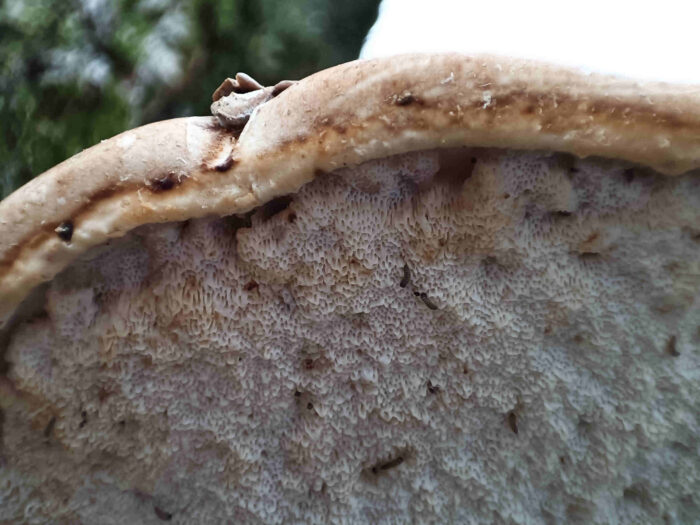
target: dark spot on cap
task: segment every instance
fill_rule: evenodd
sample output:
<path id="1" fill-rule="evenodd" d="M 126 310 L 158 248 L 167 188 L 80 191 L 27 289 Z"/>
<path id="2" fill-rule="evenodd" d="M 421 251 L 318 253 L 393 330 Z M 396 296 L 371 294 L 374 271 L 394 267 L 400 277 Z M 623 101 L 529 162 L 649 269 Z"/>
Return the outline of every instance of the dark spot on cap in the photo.
<path id="1" fill-rule="evenodd" d="M 252 291 L 258 288 L 259 287 L 258 283 L 254 280 L 250 280 L 249 282 L 245 284 L 244 289 L 246 291 Z"/>
<path id="2" fill-rule="evenodd" d="M 156 192 L 162 192 L 170 190 L 179 184 L 180 180 L 175 173 L 171 171 L 161 177 L 155 179 L 150 182 L 150 187 L 151 191 Z"/>
<path id="3" fill-rule="evenodd" d="M 314 367 L 314 360 L 310 358 L 308 358 L 304 360 L 304 368 L 307 370 L 312 370 Z"/>
<path id="4" fill-rule="evenodd" d="M 232 156 L 233 155 L 229 155 L 222 162 L 214 166 L 215 171 L 220 172 L 224 172 L 228 170 L 234 165 L 235 161 Z"/>
<path id="5" fill-rule="evenodd" d="M 518 434 L 517 417 L 514 411 L 512 411 L 508 413 L 507 419 L 508 425 L 512 432 L 517 435 Z"/>
<path id="6" fill-rule="evenodd" d="M 677 350 L 676 341 L 677 339 L 675 335 L 671 336 L 667 342 L 666 347 L 666 353 L 673 357 L 677 357 L 680 356 L 680 352 Z"/>
<path id="7" fill-rule="evenodd" d="M 429 393 L 434 394 L 438 393 L 440 390 L 439 386 L 435 385 L 434 386 L 430 380 L 427 383 L 427 389 Z"/>
<path id="8" fill-rule="evenodd" d="M 297 217 L 296 213 L 292 212 L 291 211 L 287 217 L 287 221 L 290 223 L 295 223 Z"/>
<path id="9" fill-rule="evenodd" d="M 301 396 L 301 392 L 297 390 L 294 392 L 294 396 L 296 397 L 300 397 Z"/>
<path id="10" fill-rule="evenodd" d="M 154 511 L 157 517 L 162 520 L 165 521 L 169 521 L 173 518 L 172 514 L 164 510 L 157 506 L 154 506 Z"/>
<path id="11" fill-rule="evenodd" d="M 60 239 L 68 243 L 71 241 L 74 229 L 73 221 L 68 220 L 63 222 L 54 230 Z"/>
<path id="12" fill-rule="evenodd" d="M 84 409 L 81 413 L 81 421 L 79 425 L 79 428 L 83 428 L 87 423 L 88 420 L 87 413 Z"/>
<path id="13" fill-rule="evenodd" d="M 310 402 L 309 402 L 306 407 L 308 410 L 312 410 L 313 408 L 313 404 Z"/>
<path id="14" fill-rule="evenodd" d="M 401 280 L 399 284 L 401 288 L 404 288 L 409 284 L 410 280 L 410 271 L 409 266 L 405 264 L 403 268 L 403 275 Z"/>
<path id="15" fill-rule="evenodd" d="M 399 95 L 395 97 L 395 104 L 399 106 L 406 106 L 418 101 L 414 95 L 407 91 L 406 91 Z"/>

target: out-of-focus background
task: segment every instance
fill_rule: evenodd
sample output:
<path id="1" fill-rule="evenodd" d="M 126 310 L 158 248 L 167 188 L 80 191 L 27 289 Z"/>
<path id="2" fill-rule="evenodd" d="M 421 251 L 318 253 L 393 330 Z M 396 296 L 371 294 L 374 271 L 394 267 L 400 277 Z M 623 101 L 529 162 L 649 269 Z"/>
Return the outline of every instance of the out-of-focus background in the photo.
<path id="1" fill-rule="evenodd" d="M 0 199 L 40 173 L 85 148 L 132 127 L 172 117 L 209 114 L 212 92 L 225 78 L 243 70 L 264 84 L 301 78 L 326 67 L 358 58 L 365 36 L 377 17 L 378 0 L 0 0 Z"/>

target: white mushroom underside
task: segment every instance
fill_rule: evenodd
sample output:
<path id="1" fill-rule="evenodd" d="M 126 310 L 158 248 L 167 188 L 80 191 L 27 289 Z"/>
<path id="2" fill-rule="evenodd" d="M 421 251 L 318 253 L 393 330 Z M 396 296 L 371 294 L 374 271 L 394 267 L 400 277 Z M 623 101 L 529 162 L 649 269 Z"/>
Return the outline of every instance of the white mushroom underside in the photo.
<path id="1" fill-rule="evenodd" d="M 0 475 L 0 520 L 31 522 L 31 516 L 63 523 L 213 523 L 441 522 L 590 523 L 684 522 L 698 516 L 700 487 L 700 178 L 696 174 L 670 178 L 610 161 L 576 160 L 564 155 L 491 150 L 408 153 L 318 177 L 290 198 L 256 210 L 251 225 L 241 218 L 217 218 L 142 227 L 123 238 L 89 252 L 50 283 L 44 315 L 16 326 L 8 347 L 9 376 L 28 404 L 16 403 L 5 410 Z"/>

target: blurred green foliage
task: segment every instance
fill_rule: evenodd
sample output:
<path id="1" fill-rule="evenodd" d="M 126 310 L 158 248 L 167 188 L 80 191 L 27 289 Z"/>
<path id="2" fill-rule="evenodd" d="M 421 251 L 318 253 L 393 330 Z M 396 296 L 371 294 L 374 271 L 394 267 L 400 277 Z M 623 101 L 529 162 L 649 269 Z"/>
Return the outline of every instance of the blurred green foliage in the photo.
<path id="1" fill-rule="evenodd" d="M 303 77 L 318 70 L 356 58 L 366 34 L 376 17 L 379 0 L 160 0 L 6 0 L 0 3 L 0 192 L 2 198 L 34 176 L 83 149 L 131 127 L 166 118 L 208 113 L 212 93 L 224 78 L 244 70 L 264 84 Z"/>

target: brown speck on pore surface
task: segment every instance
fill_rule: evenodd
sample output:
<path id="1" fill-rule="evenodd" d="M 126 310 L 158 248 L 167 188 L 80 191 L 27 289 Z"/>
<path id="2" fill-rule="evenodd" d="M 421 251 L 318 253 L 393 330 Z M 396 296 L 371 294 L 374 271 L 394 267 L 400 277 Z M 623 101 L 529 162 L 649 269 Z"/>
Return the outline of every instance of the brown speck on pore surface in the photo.
<path id="1" fill-rule="evenodd" d="M 43 434 L 45 439 L 47 439 L 52 436 L 51 435 L 53 431 L 56 421 L 56 419 L 53 415 L 44 429 Z"/>
<path id="2" fill-rule="evenodd" d="M 403 456 L 398 456 L 386 462 L 380 462 L 371 467 L 370 470 L 372 474 L 377 475 L 381 473 L 392 469 L 402 464 L 405 460 Z"/>
<path id="3" fill-rule="evenodd" d="M 675 335 L 671 336 L 667 342 L 666 347 L 666 353 L 672 357 L 676 357 L 680 356 L 680 352 L 677 349 L 677 339 Z"/>
<path id="4" fill-rule="evenodd" d="M 515 412 L 516 411 L 510 411 L 508 414 L 507 419 L 508 425 L 512 432 L 517 435 L 518 433 L 517 416 Z"/>
<path id="5" fill-rule="evenodd" d="M 407 264 L 405 264 L 403 268 L 403 275 L 401 280 L 399 284 L 401 288 L 404 288 L 409 284 L 410 280 L 410 270 Z"/>
<path id="6" fill-rule="evenodd" d="M 434 394 L 439 393 L 440 389 L 440 387 L 436 385 L 433 385 L 431 381 L 429 380 L 427 383 L 427 389 L 430 394 Z"/>
<path id="7" fill-rule="evenodd" d="M 249 292 L 255 290 L 259 287 L 259 284 L 254 280 L 249 280 L 244 287 L 244 290 Z"/>
<path id="8" fill-rule="evenodd" d="M 170 513 L 164 510 L 157 506 L 154 506 L 154 511 L 157 517 L 161 520 L 165 521 L 169 521 L 173 518 L 172 513 Z"/>

